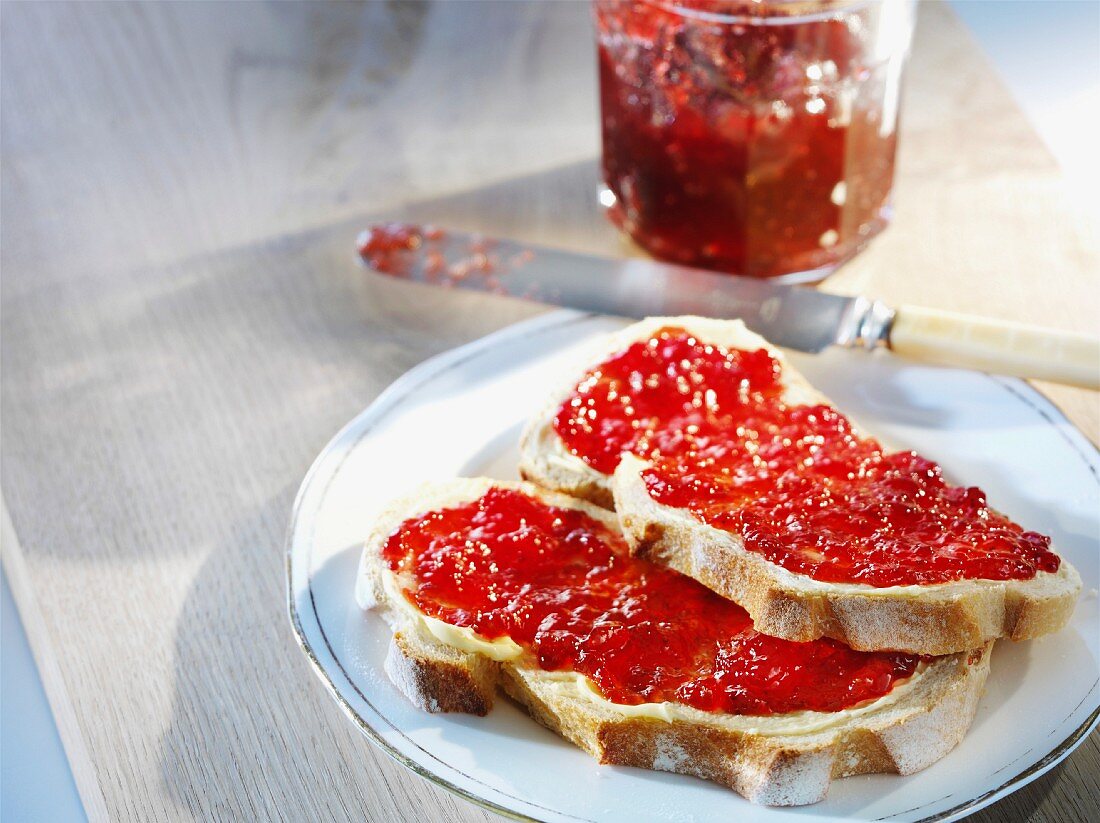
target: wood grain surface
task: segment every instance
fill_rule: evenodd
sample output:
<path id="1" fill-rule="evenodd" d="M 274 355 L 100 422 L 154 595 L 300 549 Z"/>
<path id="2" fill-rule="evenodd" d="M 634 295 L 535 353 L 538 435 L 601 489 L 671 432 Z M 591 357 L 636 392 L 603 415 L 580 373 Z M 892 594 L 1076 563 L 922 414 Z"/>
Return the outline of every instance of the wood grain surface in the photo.
<path id="1" fill-rule="evenodd" d="M 402 769 L 362 738 L 323 691 L 293 640 L 285 613 L 282 545 L 292 500 L 306 468 L 334 431 L 412 364 L 543 309 L 498 298 L 429 293 L 367 278 L 351 261 L 355 230 L 374 216 L 404 216 L 600 253 L 631 253 L 594 206 L 598 149 L 593 48 L 586 4 L 578 3 L 229 3 L 85 4 L 5 2 L 2 7 L 2 349 L 3 557 L 87 810 L 94 820 L 485 820 L 494 817 Z M 826 288 L 1095 332 L 1100 321 L 1097 245 L 1093 229 L 1062 200 L 1058 170 L 959 23 L 945 7 L 923 7 L 904 111 L 895 224 Z M 974 818 L 984 821 L 1085 820 L 1100 798 L 1100 742 L 1095 734 L 1064 764 Z M 1049 395 L 1096 441 L 1100 407 L 1096 394 L 1050 387 Z"/>

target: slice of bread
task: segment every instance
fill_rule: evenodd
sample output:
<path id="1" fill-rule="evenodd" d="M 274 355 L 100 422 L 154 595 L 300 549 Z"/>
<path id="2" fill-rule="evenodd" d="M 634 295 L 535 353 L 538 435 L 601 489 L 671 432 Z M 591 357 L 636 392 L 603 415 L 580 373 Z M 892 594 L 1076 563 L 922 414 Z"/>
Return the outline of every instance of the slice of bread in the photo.
<path id="1" fill-rule="evenodd" d="M 745 548 L 739 535 L 708 526 L 686 510 L 660 505 L 649 496 L 641 475 L 647 464 L 632 455 L 624 455 L 613 477 L 599 472 L 568 451 L 554 429 L 555 413 L 585 371 L 636 341 L 646 340 L 663 327 L 682 327 L 702 342 L 745 350 L 765 349 L 782 364 L 783 398 L 789 405 L 831 403 L 788 364 L 782 354 L 739 322 L 690 317 L 651 318 L 626 328 L 601 342 L 567 385 L 560 388 L 526 429 L 521 442 L 522 476 L 547 487 L 579 495 L 605 506 L 611 499 L 633 551 L 690 576 L 745 607 L 762 633 L 797 641 L 831 637 L 860 650 L 894 649 L 933 656 L 964 651 L 1001 637 L 1022 640 L 1057 631 L 1069 620 L 1081 586 L 1079 574 L 1064 558 L 1057 573 L 1041 572 L 1029 580 L 963 580 L 939 584 L 879 587 L 863 584 L 824 583 L 788 570 Z"/>
<path id="2" fill-rule="evenodd" d="M 615 515 L 601 508 L 527 484 L 474 479 L 427 485 L 414 495 L 391 505 L 378 517 L 366 541 L 356 591 L 361 607 L 378 610 L 394 632 L 384 667 L 394 684 L 416 705 L 430 712 L 457 711 L 483 715 L 490 710 L 498 685 L 539 722 L 577 745 L 602 763 L 634 766 L 691 775 L 715 781 L 762 805 L 797 805 L 815 802 L 825 797 L 831 778 L 878 772 L 910 774 L 940 759 L 959 742 L 971 724 L 989 667 L 990 646 L 930 661 L 885 696 L 837 713 L 804 712 L 765 716 L 742 716 L 706 712 L 677 704 L 648 704 L 660 710 L 648 717 L 646 707 L 624 706 L 606 701 L 585 678 L 569 673 L 544 671 L 510 640 L 486 642 L 474 633 L 424 616 L 401 594 L 399 582 L 380 556 L 387 538 L 407 519 L 477 500 L 494 485 L 519 490 L 552 506 L 579 509 L 611 529 L 617 528 Z"/>
<path id="3" fill-rule="evenodd" d="M 690 316 L 678 317 L 650 317 L 594 341 L 578 364 L 578 368 L 554 389 L 541 409 L 526 425 L 521 435 L 519 469 L 523 478 L 549 489 L 579 497 L 607 508 L 614 507 L 611 475 L 600 472 L 569 451 L 555 431 L 554 421 L 561 404 L 570 397 L 582 375 L 614 354 L 666 327 L 680 327 L 711 343 L 727 347 L 754 350 L 764 348 L 783 362 L 781 354 L 761 337 L 748 330 L 740 320 L 726 321 Z M 797 372 L 785 365 L 785 399 L 793 405 L 829 402 Z"/>

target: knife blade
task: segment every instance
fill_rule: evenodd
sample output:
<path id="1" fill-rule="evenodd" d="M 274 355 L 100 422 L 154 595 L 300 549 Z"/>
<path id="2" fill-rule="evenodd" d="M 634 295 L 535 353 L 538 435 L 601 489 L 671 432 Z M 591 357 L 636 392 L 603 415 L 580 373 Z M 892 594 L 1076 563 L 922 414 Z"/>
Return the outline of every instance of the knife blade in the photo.
<path id="1" fill-rule="evenodd" d="M 825 293 L 811 288 L 786 286 L 643 259 L 613 259 L 524 244 L 508 240 L 399 224 L 380 224 L 359 235 L 360 259 L 371 269 L 400 279 L 513 296 L 591 312 L 638 318 L 657 315 L 695 315 L 742 319 L 748 327 L 780 346 L 815 353 L 832 344 L 849 344 L 860 331 L 860 318 L 868 312 L 869 300 Z"/>
<path id="2" fill-rule="evenodd" d="M 1100 340 L 1084 335 L 916 307 L 892 308 L 879 300 L 831 294 L 807 287 L 786 285 L 636 258 L 614 259 L 408 224 L 388 223 L 373 225 L 358 238 L 359 258 L 372 270 L 398 279 L 518 297 L 598 313 L 632 317 L 693 315 L 740 320 L 775 345 L 815 354 L 832 345 L 869 349 L 886 348 L 911 359 L 1100 389 Z"/>

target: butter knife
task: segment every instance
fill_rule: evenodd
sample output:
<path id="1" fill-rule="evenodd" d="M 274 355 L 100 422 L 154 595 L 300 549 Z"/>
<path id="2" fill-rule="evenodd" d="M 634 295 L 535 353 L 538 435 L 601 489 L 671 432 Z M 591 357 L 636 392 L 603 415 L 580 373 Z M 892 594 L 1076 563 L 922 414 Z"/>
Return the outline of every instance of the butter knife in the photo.
<path id="1" fill-rule="evenodd" d="M 643 259 L 613 259 L 406 224 L 377 224 L 359 236 L 360 260 L 379 273 L 412 281 L 514 296 L 592 312 L 632 317 L 688 315 L 742 319 L 747 326 L 778 346 L 816 354 L 831 345 L 868 350 L 884 348 L 910 360 L 1100 389 L 1100 339 L 1029 325 L 907 305 L 891 307 L 879 300 L 830 294 L 811 288 L 776 284 L 763 280 L 737 277 Z"/>

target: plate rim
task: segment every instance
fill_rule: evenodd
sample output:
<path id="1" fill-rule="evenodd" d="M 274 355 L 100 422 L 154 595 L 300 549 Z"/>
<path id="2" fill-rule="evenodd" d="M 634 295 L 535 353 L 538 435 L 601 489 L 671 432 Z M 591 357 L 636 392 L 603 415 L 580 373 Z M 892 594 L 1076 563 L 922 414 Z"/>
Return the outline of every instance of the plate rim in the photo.
<path id="1" fill-rule="evenodd" d="M 370 742 L 413 773 L 480 807 L 512 819 L 542 823 L 547 820 L 508 807 L 474 793 L 425 767 L 389 743 L 346 699 L 318 657 L 304 630 L 298 610 L 294 588 L 294 542 L 304 501 L 334 446 L 372 414 L 378 414 L 393 395 L 413 384 L 421 383 L 448 367 L 513 337 L 567 324 L 602 318 L 599 314 L 559 308 L 512 324 L 462 345 L 431 356 L 401 374 L 332 436 L 310 465 L 296 493 L 284 542 L 286 607 L 295 640 L 328 693 Z M 1087 719 L 1041 759 L 998 786 L 957 806 L 918 819 L 915 823 L 934 823 L 956 819 L 990 805 L 1040 777 L 1069 756 L 1100 723 L 1100 705 L 1099 701 Z M 1019 401 L 1031 407 L 1057 430 L 1082 459 L 1100 485 L 1100 449 L 1089 440 L 1053 402 L 1024 380 L 985 374 L 987 378 L 999 384 Z M 903 811 L 879 820 L 888 820 L 907 813 Z M 558 818 L 570 816 L 546 809 Z"/>

